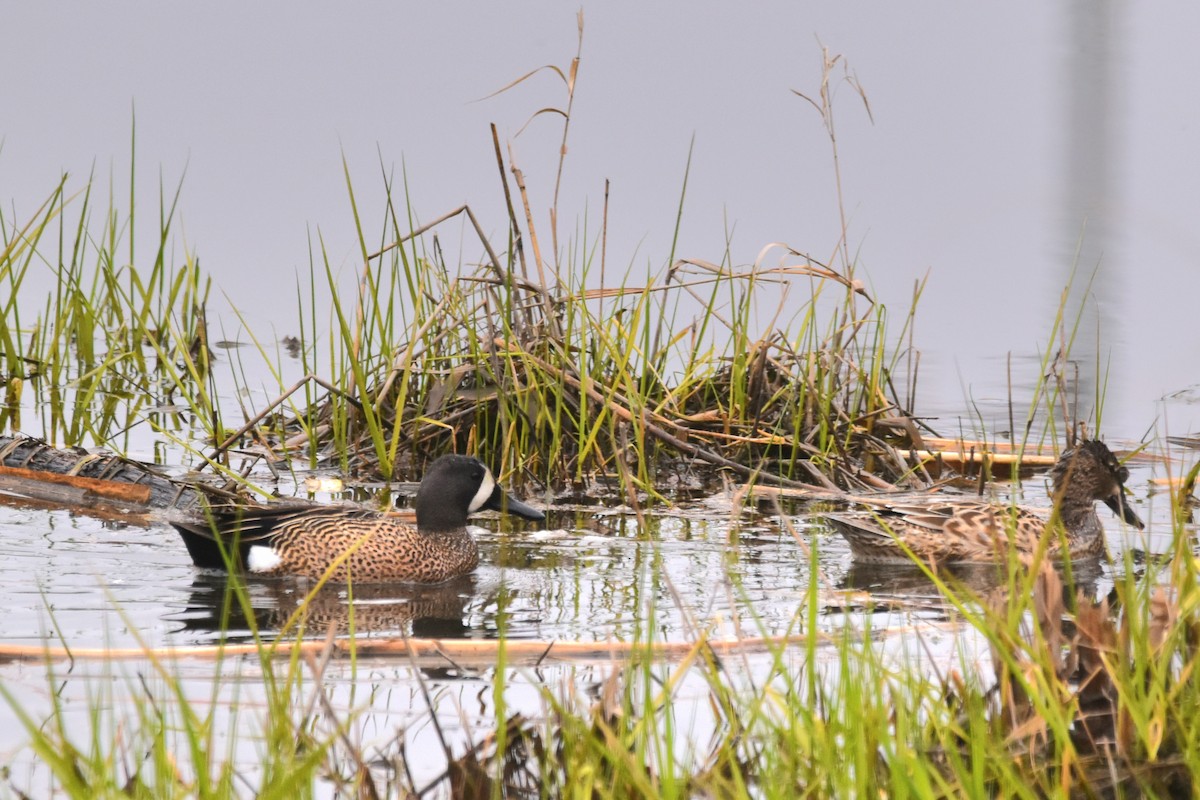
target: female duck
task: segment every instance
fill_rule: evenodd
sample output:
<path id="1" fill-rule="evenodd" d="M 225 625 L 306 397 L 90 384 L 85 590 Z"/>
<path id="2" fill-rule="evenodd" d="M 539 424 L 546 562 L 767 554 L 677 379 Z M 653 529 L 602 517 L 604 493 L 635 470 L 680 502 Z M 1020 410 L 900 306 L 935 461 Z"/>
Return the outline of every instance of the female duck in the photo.
<path id="1" fill-rule="evenodd" d="M 1046 552 L 1052 556 L 1064 556 L 1076 560 L 1100 555 L 1105 552 L 1104 531 L 1093 504 L 1100 499 L 1126 522 L 1140 529 L 1145 526 L 1124 499 L 1124 485 L 1130 474 L 1100 440 L 1084 440 L 1063 454 L 1050 472 L 1057 514 L 1048 519 L 1028 509 L 973 501 L 942 501 L 896 505 L 883 502 L 869 510 L 828 516 L 829 523 L 848 540 L 854 558 L 867 563 L 911 563 L 912 558 L 940 563 L 1001 561 L 1010 550 L 1023 554 L 1034 553 L 1043 537 L 1048 537 Z M 1050 527 L 1054 519 L 1061 528 L 1061 532 Z"/>
<path id="2" fill-rule="evenodd" d="M 483 462 L 469 456 L 445 455 L 430 464 L 416 495 L 416 526 L 384 513 L 365 509 L 295 503 L 213 509 L 209 520 L 171 522 L 181 535 L 196 566 L 225 569 L 227 552 L 251 573 L 262 575 L 290 574 L 319 580 L 327 574 L 335 581 L 440 583 L 473 571 L 478 563 L 478 546 L 466 527 L 469 514 L 482 509 L 506 511 L 531 520 L 543 520 L 545 514 L 505 494 Z"/>

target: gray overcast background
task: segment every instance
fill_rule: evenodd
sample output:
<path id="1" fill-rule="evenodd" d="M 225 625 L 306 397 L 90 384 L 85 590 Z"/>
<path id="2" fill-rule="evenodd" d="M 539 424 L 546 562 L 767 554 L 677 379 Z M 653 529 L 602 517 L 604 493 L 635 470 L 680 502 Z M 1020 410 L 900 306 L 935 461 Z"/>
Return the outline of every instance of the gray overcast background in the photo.
<path id="1" fill-rule="evenodd" d="M 849 87 L 838 88 L 835 110 L 852 251 L 877 294 L 903 314 L 914 280 L 931 275 L 918 315 L 917 343 L 927 356 L 921 391 L 939 410 L 966 410 L 966 396 L 1003 392 L 1005 352 L 1027 357 L 1043 346 L 1079 238 L 1084 272 L 1101 264 L 1094 304 L 1101 309 L 1101 357 L 1114 359 L 1107 414 L 1118 414 L 1117 435 L 1137 439 L 1169 405 L 1171 433 L 1195 429 L 1200 283 L 1200 159 L 1197 150 L 1200 7 L 1186 1 L 1114 6 L 1106 3 L 608 3 L 584 5 L 586 27 L 563 193 L 561 231 L 570 234 L 586 215 L 592 232 L 599 226 L 605 178 L 612 180 L 608 261 L 610 274 L 632 265 L 638 275 L 666 263 L 689 144 L 696 137 L 678 255 L 719 261 L 731 225 L 734 263 L 750 264 L 764 244 L 780 240 L 823 259 L 832 256 L 839 233 L 828 139 L 814 110 L 790 90 L 816 94 L 820 75 L 820 43 L 846 57 L 870 99 L 874 125 Z M 505 223 L 488 122 L 508 141 L 536 109 L 565 102 L 561 84 L 545 73 L 498 97 L 475 102 L 541 64 L 567 65 L 576 49 L 576 6 L 559 2 L 501 4 L 121 3 L 5 3 L 0 68 L 0 199 L 8 221 L 28 218 L 67 170 L 77 189 L 94 165 L 105 191 L 111 172 L 119 207 L 126 209 L 131 113 L 136 108 L 140 226 L 152 228 L 159 174 L 172 190 L 186 168 L 178 233 L 250 322 L 293 334 L 295 274 L 308 271 L 309 234 L 322 233 L 333 263 L 349 277 L 358 264 L 341 158 L 346 158 L 368 234 L 375 237 L 382 217 L 380 166 L 406 170 L 414 208 L 425 221 L 468 202 L 500 243 Z M 554 177 L 559 124 L 543 116 L 513 143 L 544 224 Z M 453 224 L 440 235 L 452 247 L 461 231 Z M 1183 390 L 1173 405 L 1157 401 Z"/>

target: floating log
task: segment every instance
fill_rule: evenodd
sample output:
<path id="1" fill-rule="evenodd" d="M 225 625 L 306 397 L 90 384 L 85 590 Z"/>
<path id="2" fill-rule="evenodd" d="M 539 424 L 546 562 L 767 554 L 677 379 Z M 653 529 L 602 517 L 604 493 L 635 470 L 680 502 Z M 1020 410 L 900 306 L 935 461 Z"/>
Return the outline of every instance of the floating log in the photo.
<path id="1" fill-rule="evenodd" d="M 212 660 L 236 657 L 249 658 L 290 659 L 293 654 L 390 658 L 401 658 L 422 664 L 452 664 L 463 666 L 493 667 L 502 657 L 510 664 L 533 664 L 623 660 L 638 655 L 676 660 L 694 657 L 705 650 L 722 656 L 769 651 L 810 644 L 826 645 L 840 638 L 822 632 L 770 636 L 699 637 L 687 640 L 655 641 L 615 641 L 427 638 L 419 637 L 334 637 L 284 640 L 273 643 L 234 643 L 117 647 L 74 647 L 51 643 L 29 644 L 0 642 L 0 661 L 46 661 L 69 660 L 108 661 L 149 659 L 160 662 L 169 659 Z M 869 633 L 874 640 L 931 630 L 951 631 L 959 629 L 961 623 L 924 621 L 920 626 L 898 625 Z"/>
<path id="2" fill-rule="evenodd" d="M 74 490 L 73 496 L 77 493 L 82 501 L 90 496 L 132 505 L 148 506 L 153 493 L 149 486 L 74 475 L 66 475 L 30 469 L 0 465 L 0 486 L 27 494 L 47 484 L 63 491 Z"/>
<path id="3" fill-rule="evenodd" d="M 0 488 L 30 497 L 77 506 L 90 507 L 102 501 L 107 505 L 136 510 L 161 509 L 195 514 L 199 512 L 201 497 L 206 494 L 227 494 L 217 487 L 189 483 L 157 473 L 151 466 L 109 453 L 91 453 L 82 450 L 56 448 L 40 440 L 22 436 L 0 436 Z"/>
<path id="4" fill-rule="evenodd" d="M 923 462 L 942 462 L 961 467 L 986 463 L 994 465 L 1018 465 L 1029 469 L 1051 467 L 1058 461 L 1057 456 L 1028 453 L 1023 454 L 977 450 L 929 450 L 899 449 L 896 453 L 908 460 L 919 460 Z"/>

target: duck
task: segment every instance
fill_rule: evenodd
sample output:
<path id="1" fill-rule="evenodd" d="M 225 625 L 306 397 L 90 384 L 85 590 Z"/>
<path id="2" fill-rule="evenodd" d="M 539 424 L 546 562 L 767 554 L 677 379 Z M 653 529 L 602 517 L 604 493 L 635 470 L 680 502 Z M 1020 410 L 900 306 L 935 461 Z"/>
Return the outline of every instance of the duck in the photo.
<path id="1" fill-rule="evenodd" d="M 1081 439 L 1058 459 L 1050 472 L 1056 511 L 1048 516 L 1025 507 L 971 500 L 927 500 L 903 504 L 871 500 L 867 509 L 827 515 L 829 524 L 846 539 L 856 562 L 880 564 L 912 563 L 913 559 L 938 564 L 1001 562 L 1011 550 L 1024 557 L 1034 553 L 1046 537 L 1046 554 L 1074 561 L 1098 557 L 1106 552 L 1103 526 L 1095 510 L 1095 501 L 1101 500 L 1126 523 L 1143 530 L 1144 525 L 1124 496 L 1129 473 L 1103 441 Z"/>
<path id="2" fill-rule="evenodd" d="M 384 512 L 350 506 L 287 502 L 256 506 L 224 506 L 210 508 L 204 519 L 172 521 L 196 567 L 226 569 L 228 552 L 237 566 L 254 576 L 291 576 L 339 582 L 402 582 L 424 584 L 442 583 L 472 572 L 479 563 L 478 546 L 466 526 L 470 514 L 484 509 L 505 512 L 533 521 L 545 520 L 544 513 L 504 492 L 487 466 L 473 456 L 443 455 L 430 464 L 418 488 L 415 503 L 416 525 Z"/>

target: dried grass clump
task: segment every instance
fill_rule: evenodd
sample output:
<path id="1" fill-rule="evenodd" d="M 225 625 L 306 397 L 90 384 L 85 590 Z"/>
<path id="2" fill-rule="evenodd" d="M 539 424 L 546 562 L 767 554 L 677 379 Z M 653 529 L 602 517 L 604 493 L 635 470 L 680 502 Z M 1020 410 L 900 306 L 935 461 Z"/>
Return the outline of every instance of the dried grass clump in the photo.
<path id="1" fill-rule="evenodd" d="M 368 475 L 416 474 L 427 460 L 449 450 L 471 450 L 498 464 L 521 468 L 559 488 L 628 473 L 645 490 L 663 467 L 684 465 L 705 480 L 721 470 L 779 485 L 879 486 L 879 479 L 863 480 L 857 467 L 870 439 L 885 447 L 877 434 L 912 431 L 916 425 L 891 392 L 890 367 L 883 345 L 884 311 L 867 297 L 854 281 L 812 263 L 735 275 L 712 266 L 704 273 L 705 295 L 695 293 L 700 282 L 680 262 L 662 285 L 598 292 L 556 281 L 554 290 L 539 289 L 494 266 L 485 278 L 457 279 L 438 273 L 436 304 L 426 309 L 404 338 L 389 347 L 390 358 L 370 365 L 300 414 L 293 425 L 305 429 L 288 443 L 313 447 L 322 459 L 352 454 L 356 470 Z M 806 278 L 812 291 L 794 331 L 778 327 L 754 336 L 750 316 L 722 314 L 719 298 L 732 294 L 735 308 L 749 308 L 757 292 L 778 291 L 798 277 Z M 687 301 L 696 305 L 695 315 L 681 322 L 667 316 Z M 900 479 L 911 470 L 899 459 L 881 480 Z M 831 286 L 841 292 L 836 305 L 826 298 Z M 819 311 L 830 314 L 827 326 L 817 325 Z M 429 281 L 436 271 L 425 263 L 421 274 Z"/>

